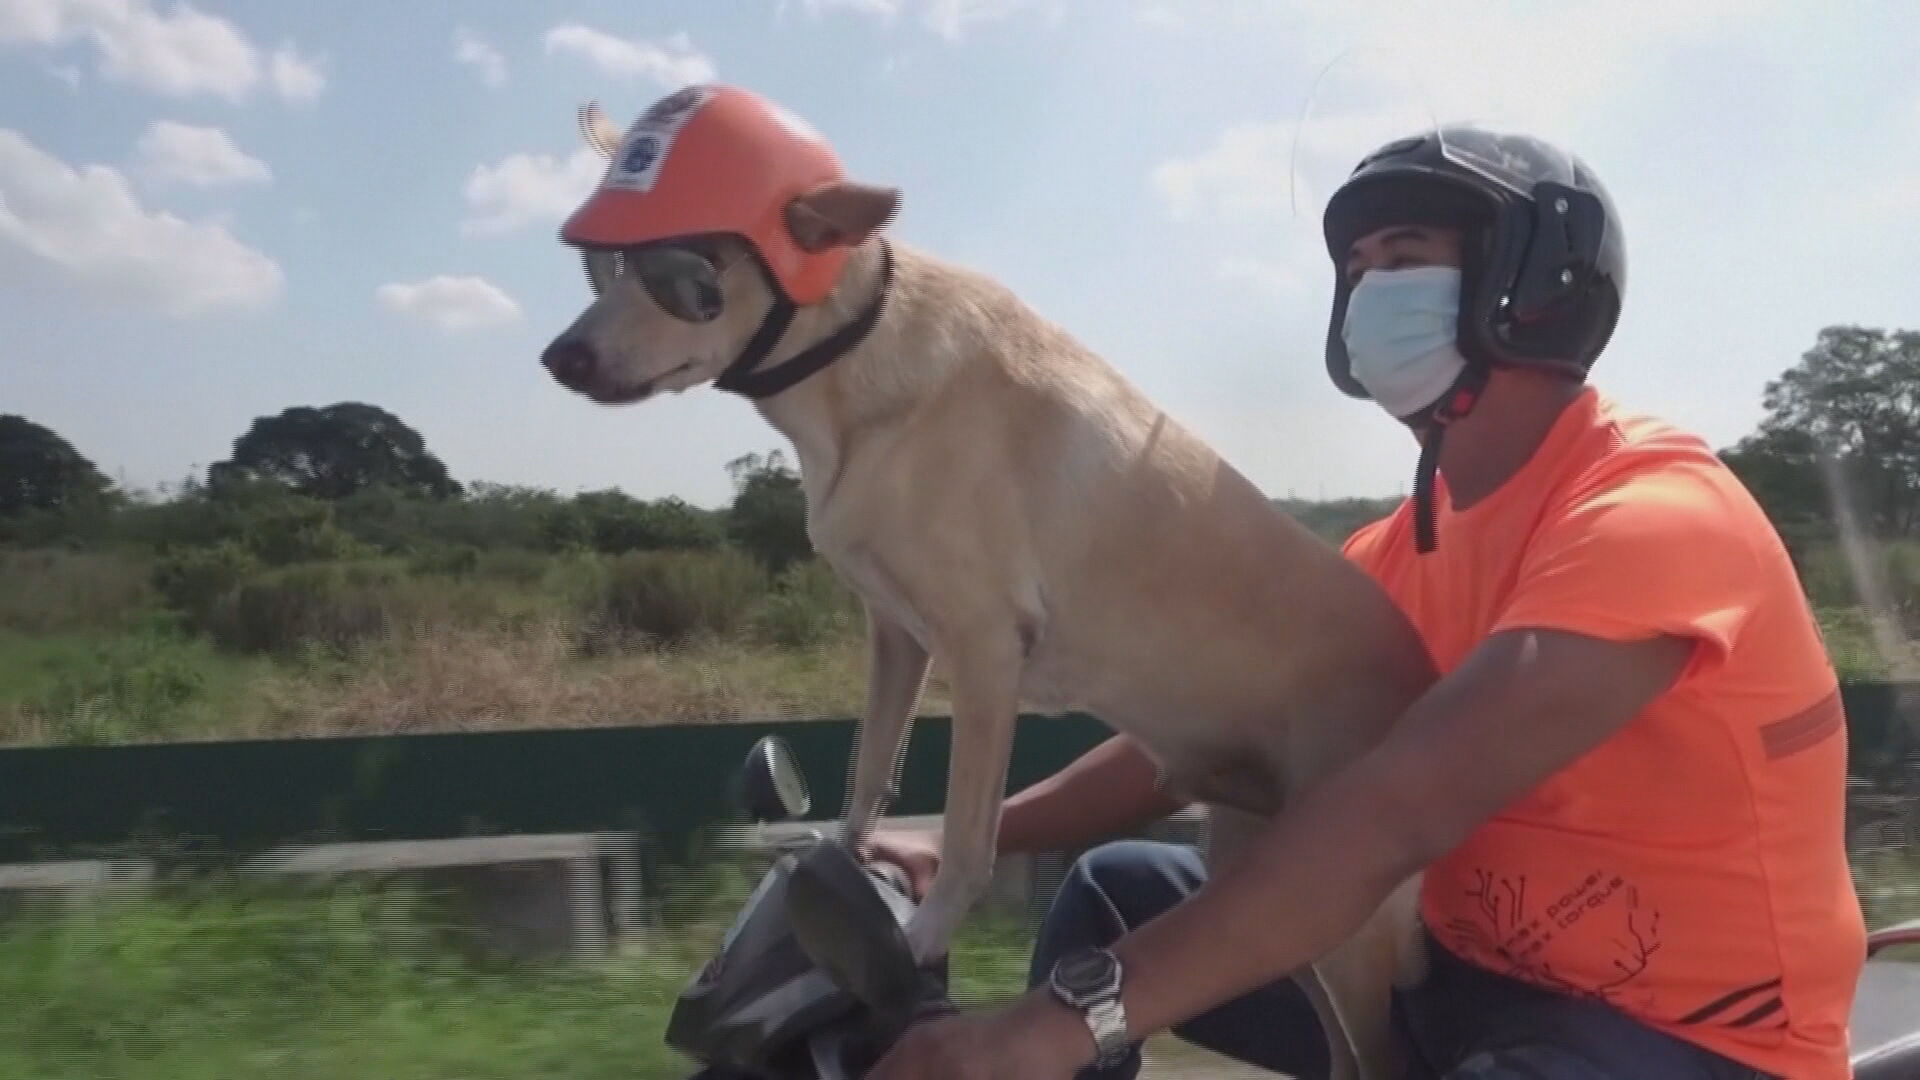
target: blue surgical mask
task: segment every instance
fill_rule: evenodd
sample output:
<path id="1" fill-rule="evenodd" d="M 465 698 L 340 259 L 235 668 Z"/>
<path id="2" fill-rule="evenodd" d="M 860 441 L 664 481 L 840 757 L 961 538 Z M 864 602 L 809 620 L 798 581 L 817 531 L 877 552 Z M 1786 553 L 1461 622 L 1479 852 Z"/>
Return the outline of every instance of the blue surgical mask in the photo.
<path id="1" fill-rule="evenodd" d="M 1367 271 L 1351 293 L 1342 331 L 1353 375 L 1381 407 L 1397 418 L 1405 418 L 1441 399 L 1467 364 L 1456 347 L 1461 275 L 1456 267 L 1429 266 L 1404 269 Z"/>

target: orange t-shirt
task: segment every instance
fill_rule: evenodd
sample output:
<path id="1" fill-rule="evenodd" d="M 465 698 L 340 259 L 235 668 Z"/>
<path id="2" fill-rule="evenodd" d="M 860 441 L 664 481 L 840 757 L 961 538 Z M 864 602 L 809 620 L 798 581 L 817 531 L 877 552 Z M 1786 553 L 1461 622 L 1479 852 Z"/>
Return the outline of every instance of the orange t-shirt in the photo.
<path id="1" fill-rule="evenodd" d="M 1533 458 L 1492 496 L 1456 512 L 1440 479 L 1435 484 L 1438 547 L 1423 557 L 1414 550 L 1411 502 L 1352 536 L 1345 553 L 1383 584 L 1414 622 L 1443 672 L 1453 670 L 1488 635 L 1514 628 L 1552 628 L 1622 641 L 1669 633 L 1699 642 L 1682 678 L 1620 732 L 1487 820 L 1426 873 L 1420 908 L 1438 942 L 1475 964 L 1568 994 L 1605 1000 L 1652 1026 L 1773 1074 L 1804 1080 L 1849 1077 L 1847 1022 L 1864 955 L 1864 923 L 1846 861 L 1843 833 L 1846 735 L 1835 675 L 1795 572 L 1772 526 L 1745 489 L 1701 440 L 1654 419 L 1624 415 L 1590 386 L 1561 416 Z"/>

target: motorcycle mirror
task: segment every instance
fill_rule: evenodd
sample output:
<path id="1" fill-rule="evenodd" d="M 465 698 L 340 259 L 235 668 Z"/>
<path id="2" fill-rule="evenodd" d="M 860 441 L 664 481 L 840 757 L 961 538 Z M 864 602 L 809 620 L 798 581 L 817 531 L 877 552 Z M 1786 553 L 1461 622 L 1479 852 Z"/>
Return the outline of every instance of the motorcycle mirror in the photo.
<path id="1" fill-rule="evenodd" d="M 736 795 L 739 804 L 751 819 L 759 822 L 782 821 L 804 817 L 812 805 L 804 775 L 788 743 L 777 735 L 767 735 L 755 742 L 747 755 L 736 781 Z"/>

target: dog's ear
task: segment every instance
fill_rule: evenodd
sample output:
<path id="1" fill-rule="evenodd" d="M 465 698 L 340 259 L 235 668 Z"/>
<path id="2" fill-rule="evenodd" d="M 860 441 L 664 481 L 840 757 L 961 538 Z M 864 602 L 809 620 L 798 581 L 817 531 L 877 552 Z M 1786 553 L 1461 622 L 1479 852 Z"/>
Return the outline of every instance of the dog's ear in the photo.
<path id="1" fill-rule="evenodd" d="M 597 101 L 589 101 L 578 109 L 578 121 L 583 140 L 604 157 L 610 157 L 618 148 L 624 137 L 624 133 L 610 122 L 601 110 Z"/>
<path id="2" fill-rule="evenodd" d="M 818 253 L 838 245 L 855 246 L 866 241 L 896 214 L 900 203 L 900 190 L 894 188 L 844 181 L 834 181 L 820 186 L 796 198 L 787 205 L 785 215 L 790 234 L 803 250 Z"/>

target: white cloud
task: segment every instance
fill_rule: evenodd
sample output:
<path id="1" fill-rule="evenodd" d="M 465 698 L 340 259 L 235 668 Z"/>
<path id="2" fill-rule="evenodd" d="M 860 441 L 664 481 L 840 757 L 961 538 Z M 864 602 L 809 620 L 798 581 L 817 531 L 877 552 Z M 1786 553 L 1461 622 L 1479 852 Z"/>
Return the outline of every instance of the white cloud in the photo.
<path id="1" fill-rule="evenodd" d="M 1151 170 L 1148 181 L 1173 219 L 1298 220 L 1316 224 L 1323 200 L 1364 154 L 1389 140 L 1446 122 L 1471 121 L 1559 140 L 1594 116 L 1618 112 L 1618 101 L 1661 69 L 1673 51 L 1701 39 L 1723 40 L 1759 25 L 1779 8 L 1777 0 L 1696 0 L 1692 3 L 1635 3 L 1628 19 L 1613 0 L 1570 0 L 1547 9 L 1476 6 L 1437 8 L 1378 0 L 1296 0 L 1285 16 L 1294 35 L 1326 43 L 1312 53 L 1316 79 L 1300 104 L 1224 128 L 1204 150 L 1166 160 Z"/>
<path id="2" fill-rule="evenodd" d="M 263 183 L 271 180 L 271 171 L 265 163 L 241 151 L 228 135 L 219 128 L 194 126 L 158 119 L 149 125 L 136 146 L 138 168 L 151 179 L 205 187 L 238 183 Z"/>
<path id="3" fill-rule="evenodd" d="M 284 99 L 297 102 L 310 102 L 318 97 L 326 85 L 326 79 L 316 62 L 303 57 L 289 44 L 281 47 L 272 55 L 270 73 L 274 87 Z"/>
<path id="4" fill-rule="evenodd" d="M 1552 135 L 1591 113 L 1615 111 L 1625 85 L 1659 69 L 1670 50 L 1698 39 L 1723 44 L 1784 10 L 1781 0 L 1635 0 L 1567 0 L 1551 5 L 1410 5 L 1389 0 L 1298 0 L 1291 12 L 1304 18 L 1303 33 L 1340 46 L 1328 82 L 1362 96 L 1370 91 L 1382 98 L 1415 98 L 1418 107 L 1447 119 L 1468 119 Z"/>
<path id="5" fill-rule="evenodd" d="M 1139 5 L 1135 11 L 1136 20 L 1143 25 L 1159 29 L 1179 29 L 1187 24 L 1186 16 L 1173 5 L 1159 0 L 1150 0 Z"/>
<path id="6" fill-rule="evenodd" d="M 497 87 L 506 82 L 506 64 L 504 56 L 488 42 L 466 27 L 458 27 L 454 35 L 454 57 L 458 62 L 472 66 L 484 84 Z"/>
<path id="7" fill-rule="evenodd" d="M 1209 149 L 1198 155 L 1164 161 L 1153 170 L 1149 180 L 1175 220 L 1190 221 L 1206 212 L 1246 215 L 1286 209 L 1288 192 L 1284 183 L 1291 137 L 1283 124 L 1245 123 L 1224 130 Z"/>
<path id="8" fill-rule="evenodd" d="M 576 23 L 566 23 L 551 28 L 544 39 L 548 54 L 561 51 L 573 52 L 591 61 L 608 74 L 624 78 L 645 77 L 670 88 L 711 81 L 716 77 L 716 67 L 709 57 L 695 49 L 687 33 L 678 33 L 658 41 L 622 38 Z"/>
<path id="9" fill-rule="evenodd" d="M 1050 18 L 1057 20 L 1064 16 L 1066 7 L 1055 0 L 801 0 L 802 6 L 809 15 L 817 17 L 827 12 L 844 11 L 879 17 L 891 21 L 910 7 L 917 8 L 922 24 L 950 43 L 961 40 L 971 25 L 1002 20 L 1027 9 L 1044 8 Z M 779 9 L 784 12 L 789 4 L 783 0 Z"/>
<path id="10" fill-rule="evenodd" d="M 927 25 L 943 38 L 956 42 L 963 38 L 969 25 L 1003 20 L 1024 10 L 1040 7 L 1045 7 L 1050 18 L 1057 20 L 1064 15 L 1064 7 L 1057 3 L 1042 4 L 1035 0 L 925 0 L 923 18 Z"/>
<path id="11" fill-rule="evenodd" d="M 148 0 L 9 0 L 0 6 L 0 43 L 59 48 L 82 42 L 95 49 L 100 76 L 173 98 L 209 95 L 240 102 L 267 76 L 285 97 L 296 100 L 310 98 L 323 84 L 317 72 L 285 47 L 272 58 L 270 70 L 254 44 L 229 20 L 203 13 L 184 1 L 163 14 Z"/>
<path id="12" fill-rule="evenodd" d="M 810 12 L 818 12 L 824 9 L 839 8 L 873 14 L 888 15 L 897 14 L 901 7 L 901 0 L 804 0 L 806 6 Z"/>
<path id="13" fill-rule="evenodd" d="M 467 181 L 464 194 L 472 213 L 462 225 L 462 231 L 471 234 L 505 232 L 538 221 L 556 221 L 566 216 L 593 190 L 605 172 L 606 160 L 594 150 L 584 146 L 563 160 L 547 154 L 513 154 L 492 165 L 478 165 Z"/>
<path id="14" fill-rule="evenodd" d="M 1205 218 L 1276 221 L 1295 217 L 1317 221 L 1322 200 L 1366 152 L 1398 136 L 1422 129 L 1428 122 L 1423 112 L 1389 108 L 1366 111 L 1321 112 L 1285 121 L 1239 123 L 1223 129 L 1210 147 L 1193 155 L 1165 160 L 1150 171 L 1149 182 L 1174 220 L 1189 221 Z"/>
<path id="15" fill-rule="evenodd" d="M 1268 299 L 1290 298 L 1301 294 L 1307 284 L 1298 268 L 1262 259 L 1240 256 L 1223 259 L 1215 271 L 1222 280 L 1248 285 Z"/>
<path id="16" fill-rule="evenodd" d="M 388 283 L 376 289 L 376 300 L 389 311 L 419 319 L 450 334 L 496 326 L 515 321 L 521 316 L 520 306 L 502 290 L 479 277 L 439 275 L 414 283 Z"/>
<path id="17" fill-rule="evenodd" d="M 801 0 L 801 4 L 809 15 L 816 16 L 833 11 L 844 11 L 890 18 L 898 14 L 901 9 L 901 0 Z M 789 0 L 780 0 L 779 8 L 783 13 L 789 5 Z"/>
<path id="18" fill-rule="evenodd" d="M 177 317 L 189 317 L 218 310 L 260 307 L 278 295 L 284 281 L 276 262 L 238 241 L 222 223 L 190 221 L 141 207 L 124 175 L 109 167 L 96 165 L 77 169 L 40 150 L 18 132 L 0 128 L 0 257 L 57 267 L 70 282 L 98 294 Z"/>

